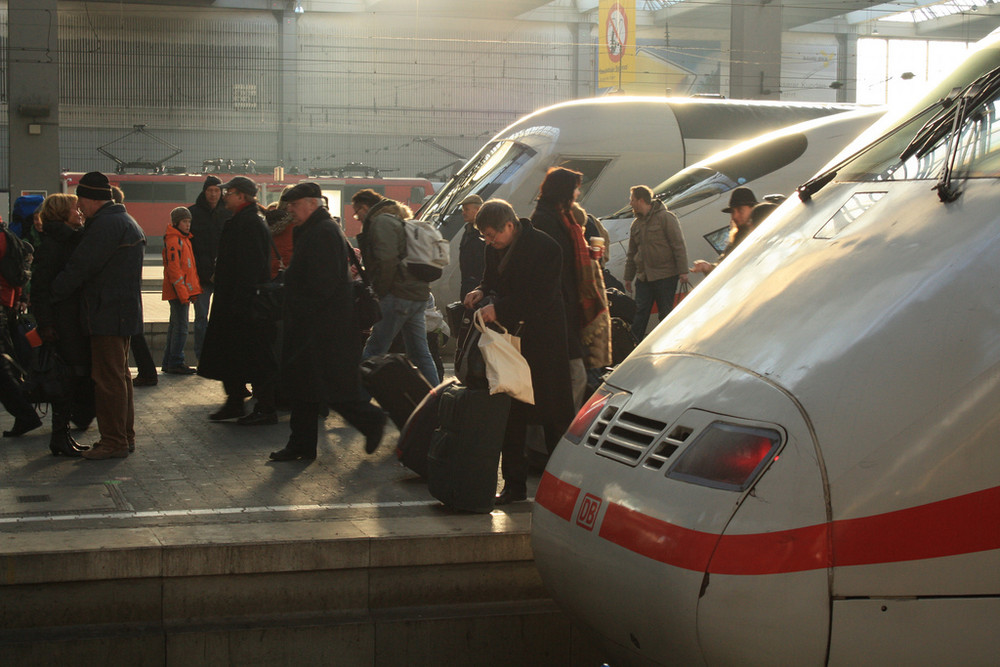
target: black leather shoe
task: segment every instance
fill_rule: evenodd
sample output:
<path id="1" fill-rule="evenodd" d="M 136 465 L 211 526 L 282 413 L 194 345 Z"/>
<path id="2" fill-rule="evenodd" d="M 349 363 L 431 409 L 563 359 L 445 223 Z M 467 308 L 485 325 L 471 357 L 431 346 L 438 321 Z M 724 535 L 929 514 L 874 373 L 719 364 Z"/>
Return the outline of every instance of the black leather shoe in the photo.
<path id="1" fill-rule="evenodd" d="M 283 461 L 306 460 L 316 460 L 316 451 L 304 452 L 290 448 L 287 446 L 280 451 L 271 452 L 269 456 L 270 460 L 279 462 Z"/>
<path id="2" fill-rule="evenodd" d="M 31 418 L 15 418 L 14 424 L 11 429 L 3 432 L 3 437 L 18 437 L 42 425 L 41 419 L 36 414 Z"/>
<path id="3" fill-rule="evenodd" d="M 143 376 L 137 376 L 131 380 L 134 387 L 156 386 L 158 383 L 158 378 L 154 375 L 149 377 Z"/>
<path id="4" fill-rule="evenodd" d="M 514 502 L 525 501 L 527 497 L 526 488 L 522 487 L 518 488 L 513 488 L 507 485 L 504 488 L 500 494 L 496 496 L 495 504 L 497 506 L 510 504 Z"/>
<path id="5" fill-rule="evenodd" d="M 278 424 L 277 412 L 260 412 L 255 410 L 248 415 L 239 418 L 235 423 L 246 426 L 269 425 Z"/>
<path id="6" fill-rule="evenodd" d="M 383 437 L 387 419 L 384 413 L 380 413 L 378 422 L 369 432 L 365 433 L 365 452 L 370 455 L 374 453 L 378 448 Z"/>
<path id="7" fill-rule="evenodd" d="M 164 368 L 164 372 L 168 374 L 185 375 L 191 375 L 196 373 L 198 371 L 196 369 L 185 365 L 177 365 L 175 366 L 171 366 Z"/>
<path id="8" fill-rule="evenodd" d="M 49 447 L 53 456 L 80 457 L 82 452 L 90 448 L 81 445 L 75 441 L 69 433 L 68 429 L 64 429 L 58 432 L 53 432 L 50 438 Z"/>
<path id="9" fill-rule="evenodd" d="M 232 403 L 228 402 L 222 406 L 219 410 L 209 416 L 209 419 L 213 421 L 219 421 L 243 417 L 246 413 L 242 401 L 238 403 Z"/>

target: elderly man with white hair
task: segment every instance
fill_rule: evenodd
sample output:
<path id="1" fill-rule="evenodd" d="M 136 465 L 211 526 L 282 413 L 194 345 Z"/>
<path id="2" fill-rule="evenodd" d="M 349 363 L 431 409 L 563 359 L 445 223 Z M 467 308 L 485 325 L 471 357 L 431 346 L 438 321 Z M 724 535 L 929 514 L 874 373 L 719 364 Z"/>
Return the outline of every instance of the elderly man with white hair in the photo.
<path id="1" fill-rule="evenodd" d="M 291 406 L 289 439 L 284 449 L 270 453 L 273 461 L 312 460 L 317 456 L 318 420 L 321 405 L 328 405 L 365 436 L 365 448 L 368 453 L 374 452 L 382 438 L 386 417 L 380 408 L 361 398 L 358 383 L 362 344 L 360 329 L 355 311 L 349 257 L 354 252 L 341 228 L 325 206 L 320 186 L 311 182 L 302 182 L 284 193 L 281 198 L 298 226 L 294 229 L 292 259 L 284 275 L 284 336 L 281 354 L 281 387 Z"/>

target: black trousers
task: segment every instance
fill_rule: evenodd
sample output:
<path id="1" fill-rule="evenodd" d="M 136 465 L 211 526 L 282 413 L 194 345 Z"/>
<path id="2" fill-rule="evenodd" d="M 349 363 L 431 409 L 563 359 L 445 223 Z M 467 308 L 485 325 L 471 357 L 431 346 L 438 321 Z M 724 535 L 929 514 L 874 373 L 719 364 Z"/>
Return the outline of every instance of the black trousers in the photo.
<path id="1" fill-rule="evenodd" d="M 320 402 L 292 401 L 289 424 L 291 431 L 288 443 L 290 449 L 303 453 L 315 453 L 318 440 L 318 423 L 320 407 Z M 330 408 L 339 414 L 352 426 L 362 433 L 366 435 L 382 424 L 382 410 L 368 401 L 356 400 L 331 403 Z"/>
<path id="2" fill-rule="evenodd" d="M 525 445 L 527 433 L 529 405 L 516 400 L 512 400 L 501 452 L 501 471 L 505 484 L 515 488 L 526 486 L 527 474 L 527 462 L 525 456 Z M 545 440 L 548 451 L 550 455 L 562 436 L 563 430 L 550 424 L 543 425 Z"/>

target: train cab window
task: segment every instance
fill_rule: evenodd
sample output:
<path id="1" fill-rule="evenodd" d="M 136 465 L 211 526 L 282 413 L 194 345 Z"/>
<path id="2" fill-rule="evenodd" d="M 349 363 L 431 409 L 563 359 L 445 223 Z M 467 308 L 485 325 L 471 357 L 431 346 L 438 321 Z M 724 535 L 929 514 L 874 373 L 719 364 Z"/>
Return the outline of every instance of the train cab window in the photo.
<path id="1" fill-rule="evenodd" d="M 579 198 L 582 200 L 604 170 L 611 163 L 611 158 L 579 158 L 562 156 L 556 162 L 554 166 L 562 167 L 582 173 L 582 180 L 580 188 L 581 193 Z"/>
<path id="2" fill-rule="evenodd" d="M 993 71 L 1000 61 L 1000 53 L 994 48 L 985 49 L 969 58 L 950 76 L 944 79 L 913 106 L 914 114 L 906 118 L 876 141 L 858 153 L 837 170 L 837 179 L 844 181 L 863 181 L 926 180 L 939 178 L 946 165 L 954 178 L 1000 178 L 1000 93 L 994 84 L 997 74 Z M 978 79 L 979 87 L 963 99 L 971 104 L 952 104 L 945 108 L 938 103 L 956 89 L 960 89 Z M 961 118 L 958 137 L 951 136 L 956 116 Z M 919 157 L 909 149 L 921 146 Z"/>
<path id="3" fill-rule="evenodd" d="M 470 194 L 477 194 L 485 200 L 489 199 L 500 186 L 510 181 L 526 162 L 538 153 L 530 146 L 515 141 L 505 140 L 489 144 L 444 187 L 438 192 L 421 213 L 422 218 L 435 217 L 440 221 L 446 218 L 453 218 L 456 214 L 460 215 L 459 202 Z"/>
<path id="4" fill-rule="evenodd" d="M 776 430 L 719 422 L 714 422 L 705 428 L 686 449 L 666 473 L 667 477 L 705 486 L 734 491 L 743 491 L 751 485 L 776 454 L 781 443 L 781 436 Z"/>

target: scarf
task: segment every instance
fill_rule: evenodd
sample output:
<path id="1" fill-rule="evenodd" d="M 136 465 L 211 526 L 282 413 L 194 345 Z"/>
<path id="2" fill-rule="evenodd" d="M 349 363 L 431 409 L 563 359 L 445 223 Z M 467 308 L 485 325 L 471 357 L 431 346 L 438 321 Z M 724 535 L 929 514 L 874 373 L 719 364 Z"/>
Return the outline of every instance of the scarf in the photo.
<path id="1" fill-rule="evenodd" d="M 581 339 L 584 349 L 583 361 L 587 368 L 596 368 L 611 364 L 610 323 L 603 278 L 598 262 L 591 259 L 589 249 L 583 235 L 583 229 L 573 218 L 571 214 L 562 211 L 561 218 L 563 225 L 573 244 L 573 257 L 577 279 L 578 295 L 581 317 Z"/>

